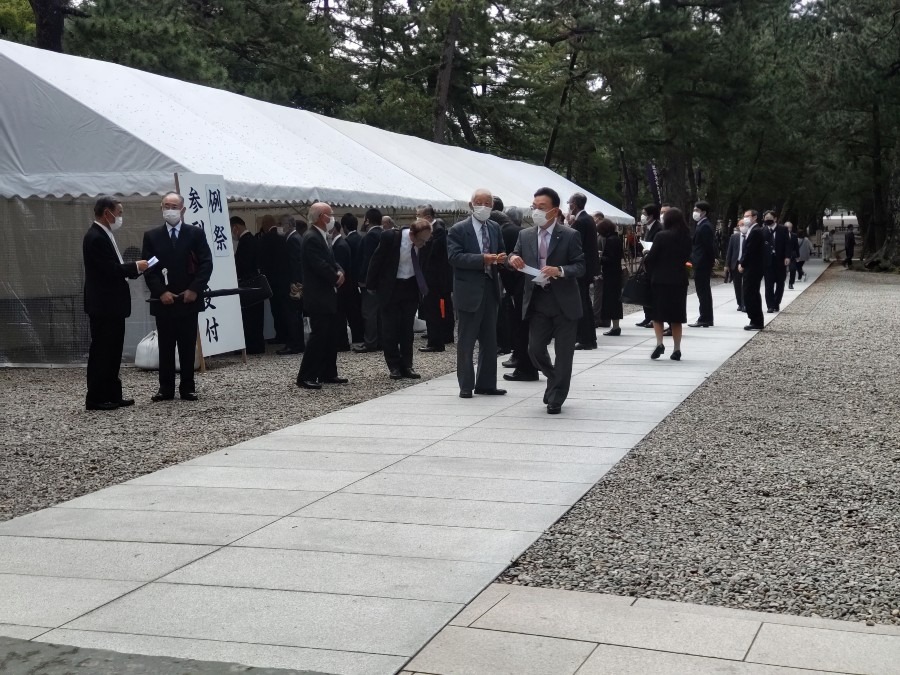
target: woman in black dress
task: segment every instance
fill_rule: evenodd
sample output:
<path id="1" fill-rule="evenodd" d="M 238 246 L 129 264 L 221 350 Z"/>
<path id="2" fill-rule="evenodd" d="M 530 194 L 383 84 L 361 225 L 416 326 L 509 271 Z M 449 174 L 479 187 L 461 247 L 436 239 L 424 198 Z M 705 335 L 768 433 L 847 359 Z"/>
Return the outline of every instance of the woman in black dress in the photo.
<path id="1" fill-rule="evenodd" d="M 674 208 L 668 210 L 662 219 L 662 229 L 653 240 L 651 249 L 644 257 L 645 267 L 650 276 L 651 286 L 651 317 L 658 344 L 651 355 L 651 359 L 658 359 L 665 351 L 663 340 L 664 322 L 671 325 L 674 348 L 670 358 L 677 361 L 681 359 L 681 349 L 682 325 L 687 322 L 686 309 L 686 301 L 689 279 L 686 264 L 690 261 L 692 245 L 689 230 L 682 212 L 678 209 Z"/>
<path id="2" fill-rule="evenodd" d="M 609 336 L 621 336 L 619 322 L 623 317 L 623 308 L 621 300 L 622 282 L 622 267 L 623 249 L 622 242 L 617 233 L 615 225 L 611 220 L 604 218 L 598 225 L 598 232 L 602 241 L 602 254 L 600 258 L 600 265 L 603 282 L 602 286 L 600 318 L 602 322 L 611 322 L 613 327 L 602 335 Z"/>

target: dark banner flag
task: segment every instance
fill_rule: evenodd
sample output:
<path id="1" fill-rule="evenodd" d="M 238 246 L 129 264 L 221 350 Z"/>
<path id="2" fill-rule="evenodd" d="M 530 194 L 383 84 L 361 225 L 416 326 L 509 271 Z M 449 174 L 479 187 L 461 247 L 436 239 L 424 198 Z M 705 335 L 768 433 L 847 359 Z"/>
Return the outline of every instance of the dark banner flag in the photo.
<path id="1" fill-rule="evenodd" d="M 658 171 L 656 167 L 655 162 L 651 160 L 646 164 L 646 176 L 648 185 L 654 201 L 657 205 L 661 204 L 660 189 Z"/>

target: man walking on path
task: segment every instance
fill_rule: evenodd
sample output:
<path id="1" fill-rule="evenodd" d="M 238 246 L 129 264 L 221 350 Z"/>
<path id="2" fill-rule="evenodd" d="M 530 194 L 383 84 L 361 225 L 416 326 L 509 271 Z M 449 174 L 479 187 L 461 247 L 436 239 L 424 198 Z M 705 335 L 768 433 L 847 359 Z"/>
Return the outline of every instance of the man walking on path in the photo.
<path id="1" fill-rule="evenodd" d="M 710 209 L 709 203 L 705 201 L 698 201 L 695 206 L 693 213 L 693 219 L 697 223 L 693 238 L 693 242 L 691 258 L 696 292 L 699 302 L 699 317 L 695 323 L 689 324 L 690 327 L 709 327 L 714 325 L 712 293 L 711 292 L 711 281 L 712 271 L 715 260 L 715 236 L 712 225 L 708 217 Z"/>
<path id="2" fill-rule="evenodd" d="M 768 253 L 766 249 L 768 243 L 762 228 L 757 221 L 758 213 L 754 210 L 747 210 L 744 215 L 743 226 L 748 228 L 742 254 L 739 260 L 739 270 L 743 275 L 744 306 L 748 316 L 749 324 L 745 326 L 745 330 L 762 330 L 764 326 L 764 317 L 760 292 L 760 284 L 765 273 L 765 260 Z"/>
<path id="3" fill-rule="evenodd" d="M 578 280 L 578 285 L 582 306 L 582 314 L 578 324 L 576 349 L 588 350 L 597 348 L 597 339 L 590 293 L 590 287 L 594 279 L 600 274 L 600 258 L 596 225 L 594 219 L 584 210 L 588 198 L 582 193 L 575 193 L 568 200 L 569 214 L 574 218 L 572 226 L 580 235 L 585 264 L 585 272 Z"/>
<path id="4" fill-rule="evenodd" d="M 744 245 L 746 238 L 747 227 L 741 224 L 731 236 L 728 242 L 725 257 L 725 264 L 731 275 L 738 311 L 745 311 L 743 291 L 743 275 L 738 268 L 738 263 L 742 254 Z"/>

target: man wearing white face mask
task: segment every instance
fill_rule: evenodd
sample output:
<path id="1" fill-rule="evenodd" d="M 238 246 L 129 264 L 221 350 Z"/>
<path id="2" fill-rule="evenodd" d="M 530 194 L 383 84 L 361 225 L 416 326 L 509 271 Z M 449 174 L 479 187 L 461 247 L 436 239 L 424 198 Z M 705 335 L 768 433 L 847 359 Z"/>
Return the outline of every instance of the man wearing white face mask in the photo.
<path id="1" fill-rule="evenodd" d="M 643 207 L 640 221 L 644 231 L 642 240 L 651 243 L 656 234 L 661 228 L 660 219 L 660 208 L 654 203 L 649 203 Z M 645 319 L 637 323 L 636 326 L 649 328 L 653 326 L 650 317 L 650 307 L 644 307 Z M 637 247 L 640 252 L 640 245 L 638 242 Z"/>
<path id="2" fill-rule="evenodd" d="M 303 236 L 302 254 L 304 315 L 309 318 L 311 331 L 297 377 L 297 387 L 313 390 L 321 389 L 323 383 L 336 384 L 345 384 L 348 380 L 337 375 L 337 339 L 335 335 L 337 308 L 337 289 L 345 282 L 345 273 L 336 261 L 329 240 L 329 234 L 334 230 L 335 222 L 331 206 L 325 203 L 317 202 L 310 207 L 308 217 L 310 228 Z"/>
<path id="3" fill-rule="evenodd" d="M 691 261 L 693 268 L 695 287 L 699 302 L 699 317 L 695 323 L 689 324 L 690 327 L 708 327 L 713 326 L 713 306 L 710 281 L 715 260 L 715 237 L 712 225 L 708 217 L 710 206 L 707 201 L 698 201 L 693 211 L 693 218 L 696 223 L 696 227 L 693 238 Z"/>
<path id="4" fill-rule="evenodd" d="M 507 391 L 496 388 L 497 370 L 497 335 L 496 328 L 500 296 L 500 277 L 497 266 L 506 263 L 506 255 L 499 225 L 489 219 L 493 206 L 493 196 L 487 189 L 478 189 L 473 193 L 470 205 L 473 215 L 453 225 L 448 235 L 448 261 L 453 270 L 453 301 L 458 313 L 457 372 L 461 398 L 471 398 L 473 393 L 481 395 L 503 395 Z M 479 348 L 477 375 L 473 364 L 474 349 L 477 341 Z"/>
<path id="5" fill-rule="evenodd" d="M 123 205 L 112 197 L 102 197 L 96 201 L 94 209 L 95 220 L 83 238 L 83 256 L 85 272 L 84 289 L 84 311 L 89 316 L 91 340 L 87 370 L 87 392 L 85 404 L 87 410 L 109 410 L 132 405 L 135 400 L 123 398 L 119 375 L 125 330 L 125 319 L 131 314 L 131 298 L 126 278 L 134 279 L 149 267 L 146 260 L 129 263 L 123 263 L 113 232 L 122 226 Z"/>

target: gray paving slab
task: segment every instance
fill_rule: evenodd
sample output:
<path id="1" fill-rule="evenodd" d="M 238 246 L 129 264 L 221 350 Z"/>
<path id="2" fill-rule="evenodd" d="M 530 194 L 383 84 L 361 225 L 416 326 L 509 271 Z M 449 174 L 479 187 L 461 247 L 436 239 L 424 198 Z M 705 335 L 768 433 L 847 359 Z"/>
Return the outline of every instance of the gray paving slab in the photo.
<path id="1" fill-rule="evenodd" d="M 594 483 L 610 470 L 611 465 L 559 463 L 516 460 L 482 459 L 422 456 L 416 455 L 407 458 L 385 469 L 385 473 L 400 473 L 487 478 L 536 481 Z"/>
<path id="2" fill-rule="evenodd" d="M 287 517 L 239 541 L 239 546 L 340 552 L 495 563 L 508 563 L 523 551 L 535 538 L 535 532 L 360 521 Z"/>
<path id="3" fill-rule="evenodd" d="M 355 442 L 345 439 L 408 439 L 437 440 L 448 436 L 459 428 L 454 426 L 405 426 L 369 424 L 365 425 L 357 424 L 327 424 L 315 422 L 305 424 L 294 432 L 295 437 L 312 436 L 323 436 L 342 437 L 348 445 Z M 362 445 L 357 441 L 353 451 L 358 452 Z"/>
<path id="4" fill-rule="evenodd" d="M 411 670 L 444 675 L 515 675 L 573 675 L 597 646 L 593 643 L 449 626 L 435 637 L 424 652 L 417 655 L 406 667 Z"/>
<path id="5" fill-rule="evenodd" d="M 473 425 L 473 429 L 520 430 L 550 431 L 558 436 L 563 435 L 567 436 L 572 432 L 589 432 L 603 434 L 613 434 L 624 433 L 634 435 L 648 433 L 658 424 L 658 420 L 640 421 L 608 420 L 586 420 L 570 417 L 568 407 L 565 415 L 539 415 L 543 410 L 539 409 L 530 417 L 493 417 L 488 420 Z M 500 435 L 505 432 L 499 431 Z"/>
<path id="6" fill-rule="evenodd" d="M 56 508 L 50 508 L 20 517 L 0 524 L 0 535 L 13 535 L 50 538 L 73 539 L 218 545 L 227 544 L 271 522 L 274 517 L 223 514 Z"/>
<path id="7" fill-rule="evenodd" d="M 524 444 L 453 440 L 446 440 L 437 442 L 419 452 L 417 456 L 469 457 L 474 458 L 519 460 L 558 463 L 610 464 L 619 461 L 630 448 L 562 446 L 550 444 Z"/>
<path id="8" fill-rule="evenodd" d="M 246 449 L 233 449 L 229 448 L 208 454 L 181 464 L 180 466 L 210 466 L 233 467 L 278 468 L 310 470 L 369 472 L 378 471 L 404 458 L 407 454 L 339 453 Z"/>
<path id="9" fill-rule="evenodd" d="M 358 453 L 360 448 L 354 443 L 348 443 L 347 439 L 342 437 L 301 435 L 281 435 L 274 433 L 231 446 L 237 449 L 279 450 L 290 451 L 340 453 L 344 452 Z M 419 451 L 434 442 L 429 439 L 384 439 L 368 438 L 365 444 L 365 451 L 370 454 L 374 453 L 391 455 L 398 454 L 409 454 Z"/>
<path id="10" fill-rule="evenodd" d="M 487 587 L 477 596 L 464 607 L 451 621 L 448 625 L 468 627 L 499 602 L 509 595 L 513 587 L 505 584 L 493 583 Z"/>
<path id="11" fill-rule="evenodd" d="M 325 491 L 330 492 L 346 486 L 368 475 L 367 471 L 316 470 L 272 468 L 203 466 L 180 464 L 128 481 L 132 485 L 164 485 L 210 487 L 280 489 L 298 491 Z"/>
<path id="12" fill-rule="evenodd" d="M 0 636 L 25 640 L 30 640 L 48 631 L 48 628 L 44 627 L 27 626 L 11 624 L 0 624 Z M 0 656 L 0 661 L 2 661 L 2 656 Z"/>
<path id="13" fill-rule="evenodd" d="M 573 504 L 591 487 L 592 483 L 529 481 L 518 480 L 413 474 L 401 474 L 380 472 L 357 482 L 344 491 L 354 493 L 418 496 L 545 504 Z"/>
<path id="14" fill-rule="evenodd" d="M 195 659 L 217 662 L 252 664 L 258 667 L 298 670 L 347 675 L 390 675 L 403 665 L 407 657 L 390 656 L 354 652 L 303 648 L 241 642 L 226 642 L 215 640 L 201 640 L 105 632 L 58 629 L 41 636 L 41 641 L 54 642 L 83 648 L 112 650 L 116 652 Z"/>
<path id="15" fill-rule="evenodd" d="M 430 425 L 443 426 L 466 427 L 487 418 L 493 413 L 493 409 L 483 410 L 479 413 L 474 410 L 468 412 L 462 412 L 450 416 L 438 413 L 432 414 L 424 410 L 387 412 L 383 410 L 373 414 L 372 410 L 358 410 L 351 408 L 316 418 L 316 423 L 335 424 L 361 424 L 366 425 L 373 424 L 398 426 L 402 427 Z"/>
<path id="16" fill-rule="evenodd" d="M 313 551 L 226 547 L 201 560 L 186 566 L 160 579 L 161 583 L 173 583 L 244 587 L 422 600 L 464 604 L 503 570 L 504 563 L 485 563 Z"/>
<path id="17" fill-rule="evenodd" d="M 345 493 L 339 492 L 330 495 L 315 503 L 296 511 L 292 516 L 333 519 L 385 522 L 508 530 L 524 530 L 534 532 L 542 532 L 569 508 L 564 505 L 550 505 L 471 500 Z"/>
<path id="18" fill-rule="evenodd" d="M 826 671 L 814 671 L 755 664 L 738 661 L 711 658 L 609 645 L 598 645 L 579 671 L 577 675 L 639 675 L 662 674 L 719 675 L 832 675 Z"/>
<path id="19" fill-rule="evenodd" d="M 609 601 L 612 596 L 599 596 L 589 593 L 544 591 L 544 593 L 510 594 L 475 622 L 472 627 L 603 643 L 735 660 L 741 660 L 749 649 L 760 626 L 759 622 L 648 610 L 617 606 Z"/>
<path id="20" fill-rule="evenodd" d="M 581 399 L 595 401 L 611 400 L 618 401 L 679 403 L 691 392 L 676 393 L 653 390 L 641 391 L 601 390 L 591 389 L 593 390 L 570 390 L 567 401 Z"/>
<path id="21" fill-rule="evenodd" d="M 494 434 L 486 435 L 486 430 L 477 428 L 468 428 L 450 436 L 445 440 L 481 441 L 485 440 L 506 442 L 516 444 L 544 444 L 556 446 L 575 446 L 599 448 L 608 447 L 631 448 L 643 438 L 644 434 L 636 433 L 622 433 L 572 432 L 562 435 L 557 431 L 548 430 L 520 429 L 507 429 Z M 565 407 L 559 419 L 565 419 Z"/>
<path id="22" fill-rule="evenodd" d="M 64 626 L 73 629 L 239 642 L 260 643 L 410 657 L 431 635 L 435 626 L 444 625 L 458 610 L 460 606 L 446 603 L 299 592 L 154 583 L 144 587 Z"/>
<path id="23" fill-rule="evenodd" d="M 765 623 L 745 659 L 750 662 L 789 667 L 837 671 L 843 673 L 857 673 L 867 675 L 896 675 L 900 670 L 900 637 L 894 636 L 830 630 Z"/>
<path id="24" fill-rule="evenodd" d="M 139 587 L 140 582 L 21 575 L 13 574 L 0 574 L 0 623 L 33 626 L 56 627 L 100 606 Z"/>
<path id="25" fill-rule="evenodd" d="M 214 551 L 216 547 L 177 544 L 51 539 L 28 537 L 0 536 L 0 573 L 131 581 L 149 581 L 177 569 Z"/>
<path id="26" fill-rule="evenodd" d="M 598 405 L 593 402 L 580 399 L 573 399 L 566 402 L 566 420 L 608 420 L 626 422 L 648 422 L 657 423 L 677 406 L 672 403 L 643 404 L 639 402 L 629 402 L 623 405 L 619 402 L 605 401 Z M 524 402 L 498 412 L 493 419 L 506 418 L 533 418 L 544 412 L 539 399 Z"/>
<path id="27" fill-rule="evenodd" d="M 193 512 L 254 515 L 286 515 L 325 496 L 328 492 L 297 491 L 244 488 L 222 488 L 123 484 L 114 486 L 59 504 L 56 508 L 79 508 Z"/>

